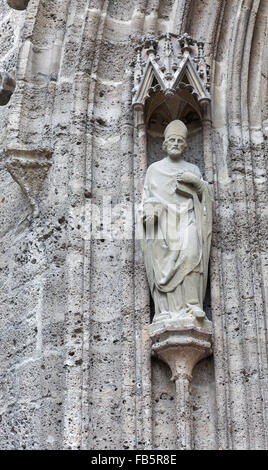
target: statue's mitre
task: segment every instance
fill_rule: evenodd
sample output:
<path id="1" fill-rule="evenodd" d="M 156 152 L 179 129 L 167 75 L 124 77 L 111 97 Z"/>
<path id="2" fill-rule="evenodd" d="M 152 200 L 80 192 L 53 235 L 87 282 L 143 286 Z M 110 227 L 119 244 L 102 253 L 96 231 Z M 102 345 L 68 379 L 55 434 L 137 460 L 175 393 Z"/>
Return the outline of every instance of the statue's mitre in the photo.
<path id="1" fill-rule="evenodd" d="M 170 122 L 165 129 L 164 134 L 165 139 L 172 135 L 182 136 L 185 140 L 187 138 L 187 134 L 188 134 L 187 128 L 183 122 L 179 120 L 175 120 L 171 122 Z"/>

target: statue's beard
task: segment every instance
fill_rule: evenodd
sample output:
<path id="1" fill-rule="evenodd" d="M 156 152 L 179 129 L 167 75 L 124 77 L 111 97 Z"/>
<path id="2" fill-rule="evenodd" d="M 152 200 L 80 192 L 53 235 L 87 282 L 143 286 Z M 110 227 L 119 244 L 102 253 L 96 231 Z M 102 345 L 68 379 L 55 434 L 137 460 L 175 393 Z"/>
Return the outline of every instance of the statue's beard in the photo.
<path id="1" fill-rule="evenodd" d="M 183 148 L 177 148 L 175 149 L 170 149 L 168 152 L 168 156 L 172 159 L 179 159 L 181 155 L 183 152 Z"/>

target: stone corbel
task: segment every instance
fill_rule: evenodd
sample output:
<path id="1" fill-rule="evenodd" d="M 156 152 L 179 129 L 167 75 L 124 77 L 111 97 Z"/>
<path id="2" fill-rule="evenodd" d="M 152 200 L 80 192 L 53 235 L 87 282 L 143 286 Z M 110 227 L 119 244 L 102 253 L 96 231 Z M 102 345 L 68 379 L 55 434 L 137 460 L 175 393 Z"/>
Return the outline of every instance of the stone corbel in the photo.
<path id="1" fill-rule="evenodd" d="M 7 4 L 12 8 L 18 10 L 25 10 L 27 8 L 29 1 L 30 0 L 7 0 Z"/>
<path id="2" fill-rule="evenodd" d="M 52 154 L 51 149 L 37 149 L 33 150 L 13 147 L 7 149 L 7 157 L 6 166 L 13 179 L 18 183 L 28 200 L 32 210 L 31 214 L 26 218 L 30 221 L 39 216 L 40 211 L 38 201 L 38 195 L 42 187 L 44 180 L 51 165 L 50 159 Z"/>
<path id="3" fill-rule="evenodd" d="M 189 323 L 182 321 L 180 326 L 177 322 L 161 322 L 150 325 L 149 333 L 152 341 L 152 351 L 163 361 L 170 367 L 172 374 L 171 380 L 175 382 L 176 388 L 176 422 L 178 445 L 179 450 L 192 450 L 192 420 L 191 397 L 191 388 L 192 372 L 196 364 L 202 359 L 212 354 L 212 333 L 211 322 L 205 318 L 202 322 L 195 320 L 188 320 Z"/>
<path id="4" fill-rule="evenodd" d="M 9 101 L 14 91 L 16 86 L 16 82 L 15 81 L 8 73 L 4 72 L 0 72 L 0 106 L 5 106 Z"/>

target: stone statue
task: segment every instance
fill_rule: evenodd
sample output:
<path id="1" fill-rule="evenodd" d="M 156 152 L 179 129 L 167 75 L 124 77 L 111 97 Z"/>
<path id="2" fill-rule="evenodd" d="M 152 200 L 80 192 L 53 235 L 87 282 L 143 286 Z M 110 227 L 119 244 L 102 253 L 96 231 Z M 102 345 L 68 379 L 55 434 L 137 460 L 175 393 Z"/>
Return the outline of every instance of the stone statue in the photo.
<path id="1" fill-rule="evenodd" d="M 186 148 L 187 129 L 182 121 L 174 120 L 165 128 L 163 150 L 167 153 L 167 157 L 150 165 L 146 175 L 142 204 L 142 216 L 144 233 L 143 242 L 143 248 L 148 279 L 155 307 L 155 315 L 152 323 L 164 321 L 174 321 L 178 325 L 187 323 L 187 319 L 199 323 L 207 320 L 203 308 L 203 301 L 206 289 L 212 226 L 212 202 L 208 185 L 202 178 L 200 171 L 198 167 L 183 160 L 181 156 Z"/>

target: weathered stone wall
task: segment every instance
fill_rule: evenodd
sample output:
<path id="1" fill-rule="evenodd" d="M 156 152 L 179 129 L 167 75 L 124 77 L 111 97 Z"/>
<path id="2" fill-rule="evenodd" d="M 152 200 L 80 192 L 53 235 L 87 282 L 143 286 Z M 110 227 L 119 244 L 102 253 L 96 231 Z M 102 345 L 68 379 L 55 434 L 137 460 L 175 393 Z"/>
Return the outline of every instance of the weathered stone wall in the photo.
<path id="1" fill-rule="evenodd" d="M 186 31 L 206 43 L 206 57 L 212 68 L 212 162 L 215 206 L 213 244 L 211 259 L 211 296 L 214 331 L 214 358 L 206 359 L 195 367 L 192 391 L 194 439 L 196 449 L 267 449 L 267 172 L 265 153 L 267 149 L 267 22 L 268 8 L 266 0 L 137 0 L 133 1 L 83 0 L 31 0 L 25 11 L 10 10 L 5 0 L 0 0 L 0 68 L 12 74 L 18 84 L 8 106 L 1 109 L 0 218 L 0 448 L 5 449 L 106 449 L 137 448 L 176 449 L 174 386 L 167 367 L 150 356 L 148 333 L 150 306 L 148 289 L 139 243 L 119 236 L 126 222 L 119 212 L 112 221 L 116 235 L 110 240 L 103 237 L 98 223 L 99 239 L 90 240 L 91 201 L 100 207 L 104 197 L 114 205 L 123 202 L 127 205 L 139 200 L 146 163 L 138 161 L 133 136 L 133 111 L 131 106 L 132 75 L 136 41 L 143 34 L 169 31 L 179 33 Z M 40 167 L 22 172 L 30 191 L 24 194 L 7 169 L 6 160 L 21 156 L 41 161 L 51 154 L 51 165 L 47 173 Z M 190 146 L 189 157 L 199 163 L 197 137 Z M 33 195 L 40 210 L 40 216 L 33 219 L 29 195 Z M 211 178 L 206 167 L 204 176 Z"/>

